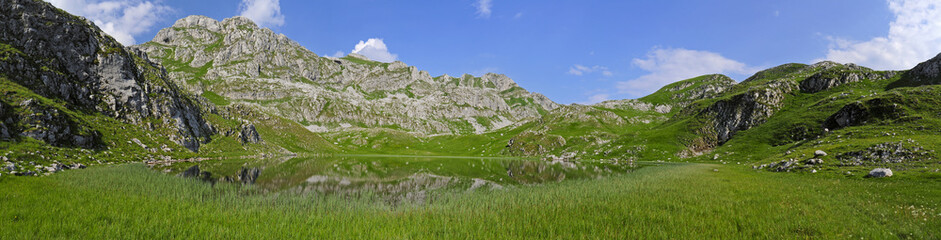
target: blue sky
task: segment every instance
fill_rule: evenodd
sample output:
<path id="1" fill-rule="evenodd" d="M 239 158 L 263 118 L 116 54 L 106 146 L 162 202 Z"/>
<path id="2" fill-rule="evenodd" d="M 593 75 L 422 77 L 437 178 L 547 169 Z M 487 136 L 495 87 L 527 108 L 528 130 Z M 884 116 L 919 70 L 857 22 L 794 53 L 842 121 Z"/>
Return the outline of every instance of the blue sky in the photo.
<path id="1" fill-rule="evenodd" d="M 506 74 L 526 89 L 544 94 L 559 103 L 589 103 L 604 100 L 642 97 L 671 82 L 709 73 L 722 73 L 740 81 L 758 70 L 789 62 L 810 63 L 822 60 L 856 63 L 878 69 L 906 69 L 941 52 L 941 0 L 801 0 L 779 1 L 755 0 L 716 1 L 551 1 L 455 0 L 402 1 L 346 0 L 339 1 L 273 0 L 52 0 L 53 4 L 73 13 L 87 17 L 124 43 L 142 43 L 150 40 L 159 29 L 170 26 L 177 19 L 190 15 L 204 15 L 218 19 L 242 15 L 291 38 L 321 56 L 344 55 L 355 50 L 376 60 L 399 60 L 435 75 L 470 73 L 476 75 L 491 72 Z"/>

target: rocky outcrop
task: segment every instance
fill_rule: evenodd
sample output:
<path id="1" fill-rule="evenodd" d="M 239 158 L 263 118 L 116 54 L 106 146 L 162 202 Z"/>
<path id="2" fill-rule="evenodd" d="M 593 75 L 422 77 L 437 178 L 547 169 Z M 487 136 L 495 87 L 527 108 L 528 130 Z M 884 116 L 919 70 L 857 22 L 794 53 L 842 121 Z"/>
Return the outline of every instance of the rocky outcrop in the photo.
<path id="1" fill-rule="evenodd" d="M 101 134 L 97 131 L 91 129 L 69 115 L 55 108 L 39 104 L 35 100 L 29 99 L 19 103 L 20 112 L 16 118 L 22 126 L 22 131 L 17 135 L 33 138 L 54 146 L 67 147 L 72 147 L 95 148 L 101 146 Z"/>
<path id="2" fill-rule="evenodd" d="M 897 72 L 887 71 L 880 72 L 851 64 L 845 65 L 833 62 L 825 61 L 811 65 L 797 64 L 786 64 L 759 72 L 721 94 L 717 100 L 684 109 L 675 118 L 692 117 L 691 127 L 699 137 L 692 139 L 687 143 L 688 149 L 680 156 L 692 156 L 712 149 L 730 140 L 737 132 L 749 129 L 764 123 L 778 111 L 784 108 L 785 99 L 800 90 L 805 93 L 816 93 L 840 86 L 857 82 L 885 80 L 893 77 Z M 823 128 L 835 129 L 864 122 L 875 110 L 880 114 L 890 114 L 888 110 L 891 106 L 873 101 L 873 105 L 851 104 L 825 121 Z M 880 106 L 876 110 L 870 106 Z M 797 129 L 798 133 L 806 130 Z"/>
<path id="3" fill-rule="evenodd" d="M 257 143 L 261 141 L 261 139 L 253 124 L 249 123 L 245 123 L 240 127 L 241 129 L 238 137 L 244 145 L 244 143 Z"/>
<path id="4" fill-rule="evenodd" d="M 107 116 L 151 129 L 173 129 L 170 139 L 196 152 L 200 143 L 208 141 L 213 131 L 203 119 L 200 110 L 188 96 L 180 91 L 159 66 L 146 60 L 147 56 L 142 52 L 125 48 L 89 21 L 69 14 L 45 2 L 33 0 L 1 0 L 0 5 L 0 42 L 5 55 L 0 62 L 0 71 L 13 81 L 44 97 L 64 101 L 70 109 L 99 112 Z M 43 140 L 55 142 L 69 141 L 68 136 L 62 139 L 47 137 Z M 65 128 L 45 125 L 50 130 L 61 132 Z M 38 132 L 32 136 L 57 136 Z M 57 124 L 52 118 L 44 123 Z"/>
<path id="5" fill-rule="evenodd" d="M 899 106 L 899 104 L 887 98 L 875 98 L 861 102 L 856 102 L 848 104 L 832 115 L 827 118 L 823 123 L 823 127 L 832 130 L 852 126 L 856 126 L 864 124 L 870 120 L 875 119 L 898 119 L 904 116 L 905 112 Z"/>
<path id="6" fill-rule="evenodd" d="M 890 84 L 889 88 L 896 87 L 912 86 L 933 85 L 941 84 L 941 54 L 939 54 L 933 58 L 919 64 L 910 70 L 904 73 L 899 81 Z"/>
<path id="7" fill-rule="evenodd" d="M 151 57 L 164 63 L 174 81 L 197 93 L 210 91 L 232 101 L 255 104 L 265 111 L 301 123 L 319 131 L 347 131 L 353 126 L 369 128 L 389 128 L 427 134 L 479 133 L 503 127 L 508 124 L 484 124 L 498 122 L 516 122 L 540 116 L 560 106 L 541 94 L 528 92 L 504 75 L 488 73 L 481 76 L 464 75 L 456 78 L 448 76 L 432 77 L 426 72 L 400 62 L 386 63 L 371 61 L 364 57 L 353 55 L 340 58 L 318 56 L 283 35 L 259 27 L 246 18 L 236 17 L 219 21 L 203 16 L 190 16 L 177 21 L 172 27 L 161 30 L 152 41 L 136 46 Z"/>
<path id="8" fill-rule="evenodd" d="M 703 120 L 696 130 L 700 137 L 689 144 L 693 151 L 684 155 L 697 155 L 694 153 L 711 149 L 729 140 L 737 132 L 749 129 L 763 123 L 782 107 L 782 103 L 787 95 L 796 89 L 796 84 L 790 81 L 781 80 L 770 82 L 762 86 L 753 88 L 743 93 L 719 100 L 700 110 L 694 117 Z"/>
<path id="9" fill-rule="evenodd" d="M 866 80 L 871 81 L 883 80 L 894 77 L 897 72 L 891 71 L 881 73 L 875 72 L 870 69 L 851 64 L 847 64 L 845 67 L 835 68 L 831 68 L 813 75 L 800 82 L 799 88 L 802 92 L 813 93 L 819 92 L 850 83 L 858 82 Z"/>

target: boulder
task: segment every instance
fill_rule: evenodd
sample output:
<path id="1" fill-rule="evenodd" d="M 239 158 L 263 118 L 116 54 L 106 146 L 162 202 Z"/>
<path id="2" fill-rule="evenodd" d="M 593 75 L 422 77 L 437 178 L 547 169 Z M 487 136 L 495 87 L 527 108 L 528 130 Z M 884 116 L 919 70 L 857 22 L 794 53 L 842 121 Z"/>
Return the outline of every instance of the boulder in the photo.
<path id="1" fill-rule="evenodd" d="M 816 150 L 814 153 L 815 157 L 820 157 L 829 155 L 824 151 L 822 150 Z"/>
<path id="2" fill-rule="evenodd" d="M 869 177 L 878 178 L 887 177 L 891 177 L 893 174 L 892 170 L 887 168 L 876 168 L 869 172 L 870 173 L 866 176 Z"/>

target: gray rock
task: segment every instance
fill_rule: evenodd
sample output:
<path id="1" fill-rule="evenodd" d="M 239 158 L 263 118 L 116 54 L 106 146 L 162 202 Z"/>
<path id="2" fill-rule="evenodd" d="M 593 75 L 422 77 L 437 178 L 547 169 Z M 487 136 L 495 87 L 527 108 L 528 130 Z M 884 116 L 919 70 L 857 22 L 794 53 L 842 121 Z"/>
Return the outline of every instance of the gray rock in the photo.
<path id="1" fill-rule="evenodd" d="M 814 156 L 817 157 L 827 156 L 828 155 L 825 151 L 821 150 L 817 150 L 814 152 Z"/>
<path id="2" fill-rule="evenodd" d="M 876 168 L 869 172 L 867 176 L 868 177 L 880 178 L 885 177 L 891 177 L 893 174 L 892 170 L 887 168 Z"/>
<path id="3" fill-rule="evenodd" d="M 871 81 L 881 80 L 887 77 L 892 77 L 881 74 L 875 72 L 870 69 L 861 67 L 852 64 L 848 64 L 841 67 L 832 67 L 826 70 L 813 75 L 800 82 L 799 89 L 804 92 L 814 93 L 830 89 L 842 85 L 866 80 Z"/>
<path id="4" fill-rule="evenodd" d="M 238 136 L 242 143 L 257 143 L 261 141 L 261 139 L 253 124 L 247 123 L 245 124 L 244 124 L 240 127 L 241 129 Z"/>
<path id="5" fill-rule="evenodd" d="M 823 163 L 824 161 L 822 159 L 812 158 L 814 159 L 810 159 L 804 162 L 807 164 L 814 165 L 818 165 Z"/>
<path id="6" fill-rule="evenodd" d="M 883 165 L 887 163 L 901 163 L 911 161 L 920 161 L 930 159 L 930 154 L 935 151 L 927 149 L 913 140 L 904 140 L 897 142 L 889 142 L 877 144 L 869 147 L 863 150 L 843 153 L 835 157 L 840 160 L 842 165 L 847 166 L 874 165 Z"/>

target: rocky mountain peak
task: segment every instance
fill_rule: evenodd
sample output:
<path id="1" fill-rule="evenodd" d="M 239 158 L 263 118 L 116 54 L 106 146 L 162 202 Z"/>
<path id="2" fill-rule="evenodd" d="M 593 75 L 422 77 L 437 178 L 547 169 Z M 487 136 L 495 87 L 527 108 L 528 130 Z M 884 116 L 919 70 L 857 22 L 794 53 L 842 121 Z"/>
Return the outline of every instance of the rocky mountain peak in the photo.
<path id="1" fill-rule="evenodd" d="M 222 21 L 222 24 L 227 27 L 241 27 L 251 29 L 259 29 L 258 25 L 253 21 L 250 19 L 246 17 L 240 16 L 234 16 L 236 17 L 227 18 Z"/>
<path id="2" fill-rule="evenodd" d="M 482 76 L 482 79 L 495 84 L 496 88 L 501 91 L 507 90 L 515 87 L 519 87 L 513 80 L 506 76 L 502 74 L 491 73 L 487 73 Z"/>
<path id="3" fill-rule="evenodd" d="M 198 15 L 192 15 L 178 20 L 171 26 L 174 28 L 191 28 L 195 27 L 204 28 L 214 32 L 219 32 L 222 28 L 220 22 L 212 18 L 206 16 Z"/>
<path id="4" fill-rule="evenodd" d="M 479 132 L 506 126 L 510 123 L 538 117 L 559 106 L 541 94 L 528 92 L 506 76 L 492 73 L 479 77 L 468 74 L 455 78 L 446 75 L 433 79 L 427 72 L 399 61 L 388 63 L 373 61 L 364 56 L 352 53 L 342 58 L 320 57 L 285 36 L 257 26 L 245 17 L 234 17 L 219 22 L 203 16 L 191 16 L 180 20 L 172 27 L 161 30 L 153 41 L 135 46 L 164 64 L 175 81 L 184 85 L 193 92 L 221 97 L 234 102 L 242 101 L 255 104 L 277 115 L 308 125 L 312 129 L 333 131 L 345 129 L 350 126 L 373 127 L 384 127 L 431 134 L 469 132 Z"/>

